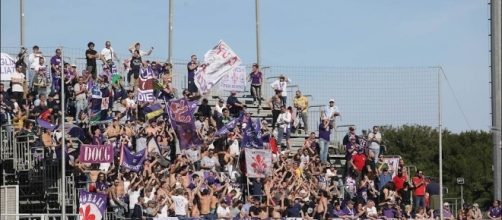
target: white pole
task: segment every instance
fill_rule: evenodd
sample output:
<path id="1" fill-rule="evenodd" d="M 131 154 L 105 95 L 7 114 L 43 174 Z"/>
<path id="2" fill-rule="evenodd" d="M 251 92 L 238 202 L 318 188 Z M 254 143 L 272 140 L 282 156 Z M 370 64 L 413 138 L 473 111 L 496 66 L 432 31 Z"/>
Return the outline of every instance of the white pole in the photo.
<path id="1" fill-rule="evenodd" d="M 443 172 L 442 164 L 443 160 L 442 151 L 442 110 L 441 83 L 441 73 L 443 72 L 442 67 L 439 67 L 438 76 L 438 118 L 439 146 L 439 175 L 440 195 L 440 219 L 443 219 L 443 176 L 442 172 Z"/>
<path id="2" fill-rule="evenodd" d="M 24 0 L 20 0 L 20 44 L 21 46 L 25 46 L 25 36 L 24 25 L 25 21 L 24 16 L 25 16 L 24 11 Z"/>
<path id="3" fill-rule="evenodd" d="M 169 0 L 169 22 L 168 33 L 169 37 L 168 42 L 168 62 L 172 64 L 172 52 L 173 26 L 173 16 L 173 1 L 175 0 Z"/>
<path id="4" fill-rule="evenodd" d="M 259 0 L 255 0 L 255 16 L 256 34 L 256 62 L 260 67 L 261 63 L 260 40 L 260 12 L 259 10 L 260 6 L 260 2 Z"/>
<path id="5" fill-rule="evenodd" d="M 66 147 L 65 141 L 66 143 L 65 136 L 65 93 L 64 84 L 65 86 L 64 79 L 64 56 L 63 47 L 61 47 L 61 87 L 60 98 L 62 117 L 61 124 L 62 140 L 61 151 L 62 149 L 61 158 L 62 163 L 61 161 L 62 187 L 61 185 L 62 197 L 61 203 L 62 211 L 62 220 L 66 220 L 66 175 L 65 177 L 66 170 L 66 166 L 65 168 L 66 162 Z"/>

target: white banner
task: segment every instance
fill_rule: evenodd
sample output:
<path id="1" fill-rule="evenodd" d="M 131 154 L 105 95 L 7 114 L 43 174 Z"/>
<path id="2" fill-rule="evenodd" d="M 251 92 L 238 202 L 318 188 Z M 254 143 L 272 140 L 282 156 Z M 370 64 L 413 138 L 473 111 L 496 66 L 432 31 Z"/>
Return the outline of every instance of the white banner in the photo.
<path id="1" fill-rule="evenodd" d="M 388 164 L 389 170 L 388 168 L 388 172 L 392 174 L 392 178 L 397 175 L 399 167 L 399 161 L 400 159 L 396 157 L 389 158 L 385 158 L 384 156 L 383 161 Z"/>
<path id="2" fill-rule="evenodd" d="M 271 175 L 273 163 L 272 165 L 272 154 L 270 150 L 260 149 L 253 149 L 245 148 L 245 157 L 247 177 L 256 178 L 262 178 Z"/>
<path id="3" fill-rule="evenodd" d="M 213 48 L 206 53 L 204 57 L 204 62 L 198 68 L 195 74 L 195 83 L 198 88 L 200 93 L 204 94 L 209 92 L 212 87 L 226 74 L 231 72 L 235 68 L 241 64 L 241 60 L 233 50 L 224 42 L 222 40 Z"/>
<path id="4" fill-rule="evenodd" d="M 1 53 L 1 67 L 0 80 L 3 81 L 10 81 L 11 79 L 11 74 L 15 72 L 15 60 L 5 53 Z"/>
<path id="5" fill-rule="evenodd" d="M 244 92 L 246 89 L 246 70 L 245 66 L 238 66 L 232 71 L 224 76 L 221 80 L 219 84 L 220 84 L 220 89 L 226 91 L 231 91 Z"/>

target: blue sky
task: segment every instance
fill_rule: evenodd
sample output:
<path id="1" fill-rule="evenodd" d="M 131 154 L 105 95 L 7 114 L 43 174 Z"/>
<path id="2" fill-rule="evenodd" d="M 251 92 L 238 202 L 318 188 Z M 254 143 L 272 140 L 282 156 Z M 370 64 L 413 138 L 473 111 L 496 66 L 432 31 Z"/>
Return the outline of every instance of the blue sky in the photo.
<path id="1" fill-rule="evenodd" d="M 444 0 L 400 1 L 396 0 L 374 1 L 341 1 L 327 0 L 311 1 L 289 0 L 261 0 L 262 61 L 263 65 L 328 66 L 365 67 L 370 66 L 425 66 L 442 65 L 466 115 L 471 127 L 467 126 L 449 89 L 444 84 L 444 125 L 454 131 L 473 129 L 488 130 L 490 125 L 489 40 L 488 6 L 486 0 Z M 26 40 L 28 48 L 35 44 L 46 47 L 61 46 L 84 49 L 88 41 L 95 41 L 99 50 L 106 40 L 111 40 L 114 47 L 123 56 L 131 42 L 138 41 L 145 47 L 155 46 L 154 57 L 167 57 L 168 0 L 139 1 L 119 0 L 107 1 L 97 0 L 75 1 L 53 0 L 26 0 Z M 187 59 L 192 53 L 201 56 L 220 39 L 224 39 L 240 56 L 245 63 L 255 62 L 254 0 L 220 0 L 216 1 L 198 0 L 176 0 L 174 19 L 174 57 L 179 60 Z M 1 0 L 1 47 L 19 46 L 19 0 Z M 53 51 L 43 51 L 49 55 Z"/>

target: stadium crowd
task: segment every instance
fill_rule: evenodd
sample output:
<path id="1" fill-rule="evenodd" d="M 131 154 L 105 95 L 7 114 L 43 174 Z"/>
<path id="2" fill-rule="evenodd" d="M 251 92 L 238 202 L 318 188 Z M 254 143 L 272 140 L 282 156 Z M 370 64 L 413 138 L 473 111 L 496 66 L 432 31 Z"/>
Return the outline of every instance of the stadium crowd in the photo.
<path id="1" fill-rule="evenodd" d="M 323 111 L 318 128 L 307 128 L 308 100 L 299 90 L 289 107 L 286 102 L 288 77 L 282 76 L 273 86 L 276 92 L 273 97 L 262 97 L 263 75 L 258 65 L 253 65 L 249 78 L 254 101 L 260 105 L 267 104 L 272 111 L 273 120 L 270 127 L 264 118 L 260 123 L 265 147 L 273 152 L 273 172 L 265 178 L 247 178 L 243 167 L 242 122 L 223 136 L 214 135 L 236 117 L 251 117 L 245 106 L 232 91 L 227 100 L 221 99 L 213 106 L 199 93 L 194 81 L 195 73 L 200 64 L 194 54 L 187 64 L 187 88 L 173 88 L 172 64 L 147 59 L 154 49 L 143 51 L 139 42 L 129 47 L 130 55 L 121 63 L 109 41 L 99 53 L 95 49 L 95 44 L 90 41 L 85 52 L 87 69 L 77 69 L 76 65 L 62 62 L 61 49 L 56 50 L 50 60 L 45 61 L 42 53 L 36 45 L 30 53 L 23 48 L 18 56 L 15 73 L 11 75 L 10 87 L 0 86 L 0 120 L 3 125 L 12 123 L 16 135 L 32 134 L 38 137 L 37 147 L 43 148 L 45 160 L 60 160 L 62 154 L 61 145 L 64 140 L 67 144 L 67 167 L 78 174 L 78 180 L 87 191 L 108 194 L 108 209 L 123 217 L 135 219 L 165 218 L 170 217 L 210 219 L 280 219 L 284 217 L 298 219 L 433 219 L 438 217 L 440 208 L 444 209 L 444 219 L 481 219 L 486 217 L 496 219 L 501 217 L 500 201 L 494 201 L 493 206 L 483 213 L 477 204 L 466 204 L 459 210 L 452 210 L 448 203 L 439 204 L 439 184 L 420 170 L 410 174 L 403 160 L 399 160 L 399 169 L 395 171 L 384 161 L 383 138 L 377 126 L 366 134 L 359 134 L 352 127 L 343 139 L 346 164 L 341 174 L 328 158 L 328 151 L 337 117 L 342 114 L 331 98 Z M 177 143 L 178 139 L 165 112 L 150 119 L 143 110 L 152 102 L 139 102 L 136 98 L 139 78 L 150 69 L 156 77 L 155 95 L 159 103 L 180 98 L 198 101 L 194 133 L 202 140 L 202 144 L 181 150 Z M 79 161 L 79 148 L 71 149 L 74 144 L 113 144 L 116 157 L 113 163 L 83 163 Z M 55 125 L 62 123 L 62 99 L 64 99 L 66 122 L 75 124 L 84 131 L 80 141 L 73 139 L 62 140 L 60 129 L 51 130 L 38 124 L 41 119 Z M 120 165 L 120 147 L 126 147 L 132 152 L 147 151 L 141 170 L 135 173 Z M 110 99 L 107 110 L 92 113 L 93 97 L 97 93 Z M 303 130 L 307 135 L 303 145 L 294 151 L 289 141 L 290 135 L 297 130 Z M 100 119 L 94 120 L 97 114 Z"/>

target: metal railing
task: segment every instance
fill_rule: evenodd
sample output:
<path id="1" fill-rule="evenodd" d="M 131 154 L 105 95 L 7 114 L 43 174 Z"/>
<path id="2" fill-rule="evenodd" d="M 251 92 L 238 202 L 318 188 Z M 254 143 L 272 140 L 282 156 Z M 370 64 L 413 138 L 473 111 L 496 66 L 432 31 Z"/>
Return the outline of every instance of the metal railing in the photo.
<path id="1" fill-rule="evenodd" d="M 14 145 L 12 139 L 13 141 L 13 126 L 11 125 L 4 125 L 0 126 L 0 160 L 13 160 L 14 158 Z"/>

